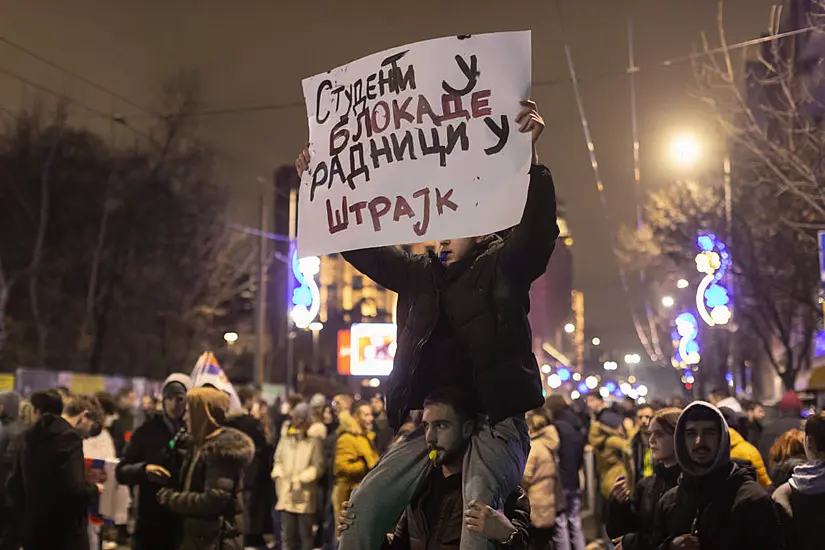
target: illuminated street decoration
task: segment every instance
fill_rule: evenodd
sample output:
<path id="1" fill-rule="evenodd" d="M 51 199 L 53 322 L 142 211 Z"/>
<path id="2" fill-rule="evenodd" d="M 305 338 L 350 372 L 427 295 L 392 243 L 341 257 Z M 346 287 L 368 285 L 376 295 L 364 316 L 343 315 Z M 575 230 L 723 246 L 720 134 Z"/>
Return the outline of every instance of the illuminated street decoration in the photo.
<path id="1" fill-rule="evenodd" d="M 304 329 L 309 327 L 320 311 L 320 292 L 314 277 L 320 272 L 320 258 L 314 256 L 298 259 L 297 253 L 293 252 L 292 257 L 292 265 L 293 275 L 297 284 L 292 293 L 292 308 L 291 313 L 293 321 L 296 327 Z"/>
<path id="2" fill-rule="evenodd" d="M 729 290 L 720 283 L 731 266 L 731 259 L 726 247 L 714 234 L 702 234 L 697 239 L 697 245 L 699 252 L 695 259 L 697 270 L 705 275 L 697 288 L 696 301 L 698 314 L 705 323 L 709 326 L 725 325 L 730 321 L 732 314 L 729 306 L 730 302 Z"/>
<path id="3" fill-rule="evenodd" d="M 701 360 L 699 343 L 698 342 L 699 324 L 694 314 L 690 312 L 683 312 L 675 319 L 676 329 L 673 335 L 674 343 L 676 350 L 674 357 L 674 366 L 687 365 L 697 365 Z"/>

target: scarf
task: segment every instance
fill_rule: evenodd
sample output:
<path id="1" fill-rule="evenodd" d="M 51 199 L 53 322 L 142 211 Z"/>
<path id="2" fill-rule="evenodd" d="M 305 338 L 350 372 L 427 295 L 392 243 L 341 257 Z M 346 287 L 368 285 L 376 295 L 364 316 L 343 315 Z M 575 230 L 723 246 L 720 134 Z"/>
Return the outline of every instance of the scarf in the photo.
<path id="1" fill-rule="evenodd" d="M 794 471 L 789 482 L 791 487 L 807 495 L 815 495 L 825 493 L 825 461 L 819 461 L 811 462 L 797 466 Z"/>

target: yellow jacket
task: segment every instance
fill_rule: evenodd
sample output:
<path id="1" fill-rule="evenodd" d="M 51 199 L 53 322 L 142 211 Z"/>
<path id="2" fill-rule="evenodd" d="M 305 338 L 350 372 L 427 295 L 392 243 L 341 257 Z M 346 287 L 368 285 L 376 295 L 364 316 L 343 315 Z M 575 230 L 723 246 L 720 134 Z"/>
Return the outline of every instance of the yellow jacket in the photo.
<path id="1" fill-rule="evenodd" d="M 730 435 L 731 451 L 730 455 L 732 459 L 737 459 L 749 461 L 756 470 L 757 478 L 757 482 L 766 489 L 770 487 L 772 483 L 760 454 L 756 448 L 752 444 L 748 442 L 734 429 L 730 427 L 729 431 Z"/>
<path id="2" fill-rule="evenodd" d="M 375 434 L 371 431 L 364 433 L 357 421 L 349 414 L 340 414 L 339 419 L 340 424 L 337 431 L 337 438 L 335 458 L 333 468 L 333 475 L 336 479 L 332 497 L 334 510 L 337 518 L 342 503 L 349 500 L 351 493 L 363 479 L 370 470 L 374 468 L 380 457 L 374 445 Z"/>

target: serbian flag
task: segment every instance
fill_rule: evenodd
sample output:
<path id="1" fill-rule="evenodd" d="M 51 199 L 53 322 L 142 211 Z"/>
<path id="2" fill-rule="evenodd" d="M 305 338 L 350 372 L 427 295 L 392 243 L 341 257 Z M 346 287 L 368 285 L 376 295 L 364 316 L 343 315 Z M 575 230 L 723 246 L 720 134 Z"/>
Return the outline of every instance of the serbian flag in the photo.
<path id="1" fill-rule="evenodd" d="M 228 394 L 230 398 L 230 414 L 237 414 L 242 412 L 242 407 L 238 396 L 233 386 L 216 359 L 214 353 L 207 351 L 200 356 L 191 374 L 192 382 L 194 387 L 200 387 L 210 384 L 219 390 Z"/>

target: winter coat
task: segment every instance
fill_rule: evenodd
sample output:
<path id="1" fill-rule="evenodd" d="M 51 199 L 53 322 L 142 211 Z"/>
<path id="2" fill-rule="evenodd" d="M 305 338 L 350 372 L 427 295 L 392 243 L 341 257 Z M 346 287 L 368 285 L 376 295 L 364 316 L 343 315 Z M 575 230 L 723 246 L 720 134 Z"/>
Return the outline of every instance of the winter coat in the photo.
<path id="1" fill-rule="evenodd" d="M 324 433 L 323 424 L 314 423 L 305 434 L 290 429 L 281 437 L 275 455 L 271 476 L 276 485 L 278 498 L 276 510 L 297 514 L 313 514 L 317 512 L 319 486 L 318 482 L 325 469 L 323 453 Z"/>
<path id="2" fill-rule="evenodd" d="M 248 414 L 241 414 L 230 417 L 225 426 L 234 428 L 248 436 L 253 442 L 255 446 L 255 454 L 253 460 L 244 473 L 243 499 L 244 507 L 244 535 L 259 535 L 264 533 L 265 515 L 271 515 L 272 502 L 270 496 L 274 489 L 270 474 L 273 466 L 274 448 L 267 441 L 262 423 L 254 417 Z"/>
<path id="3" fill-rule="evenodd" d="M 396 526 L 392 540 L 385 543 L 381 550 L 459 550 L 463 520 L 462 475 L 456 474 L 445 479 L 441 478 L 440 483 L 446 484 L 446 491 L 442 494 L 435 525 L 429 525 L 425 511 L 429 500 L 433 495 L 432 475 L 442 475 L 441 470 L 434 470 L 431 476 L 409 505 Z M 505 501 L 503 512 L 518 531 L 514 541 L 508 548 L 519 550 L 528 550 L 528 532 L 531 514 L 531 503 L 523 489 L 518 488 Z"/>
<path id="4" fill-rule="evenodd" d="M 182 518 L 159 504 L 157 497 L 158 490 L 162 488 L 157 479 L 149 479 L 145 467 L 151 464 L 165 467 L 173 475 L 166 485 L 174 490 L 182 488 L 179 478 L 182 470 L 186 451 L 175 438 L 177 432 L 171 422 L 161 412 L 151 416 L 139 426 L 124 449 L 124 454 L 115 471 L 117 480 L 120 484 L 127 485 L 136 490 L 135 519 L 135 531 L 133 536 L 142 548 L 149 548 L 161 550 L 175 550 L 182 534 Z"/>
<path id="5" fill-rule="evenodd" d="M 799 413 L 795 412 L 789 412 L 787 413 L 782 413 L 780 417 L 768 423 L 763 430 L 758 449 L 765 463 L 769 463 L 770 451 L 771 447 L 788 431 L 794 429 L 799 429 L 804 431 L 804 423 Z"/>
<path id="6" fill-rule="evenodd" d="M 745 440 L 739 432 L 732 428 L 729 428 L 730 434 L 731 453 L 730 455 L 732 459 L 738 459 L 751 462 L 756 471 L 756 477 L 757 481 L 763 488 L 767 489 L 771 487 L 772 483 L 762 458 L 756 447 Z"/>
<path id="7" fill-rule="evenodd" d="M 6 490 L 6 485 L 13 472 L 22 445 L 23 435 L 26 427 L 19 415 L 20 396 L 14 392 L 1 392 L 0 397 L 0 402 L 3 406 L 3 413 L 0 419 L 0 550 L 20 550 L 20 512 L 14 505 Z"/>
<path id="8" fill-rule="evenodd" d="M 118 410 L 117 416 L 109 427 L 110 432 L 113 440 L 118 457 L 122 457 L 125 450 L 126 443 L 129 441 L 135 428 L 135 415 L 133 411 L 126 409 Z"/>
<path id="9" fill-rule="evenodd" d="M 335 481 L 332 498 L 336 518 L 343 502 L 349 500 L 352 492 L 360 483 L 366 475 L 378 463 L 379 455 L 374 444 L 375 435 L 372 431 L 365 433 L 355 418 L 348 414 L 339 416 L 340 424 L 337 431 L 336 449 L 333 467 L 333 474 Z"/>
<path id="10" fill-rule="evenodd" d="M 98 499 L 97 486 L 86 481 L 86 468 L 82 448 L 82 439 L 76 429 L 60 416 L 45 413 L 39 421 L 26 432 L 20 458 L 8 483 L 9 494 L 16 506 L 23 509 L 22 530 L 23 545 L 26 550 L 88 550 L 88 507 Z"/>
<path id="11" fill-rule="evenodd" d="M 632 460 L 630 461 L 631 471 L 629 471 L 630 487 L 635 488 L 641 480 L 645 478 L 645 464 L 648 463 L 652 470 L 652 457 L 650 453 L 650 449 L 646 442 L 646 438 L 640 430 L 633 435 L 630 442 L 632 456 Z"/>
<path id="12" fill-rule="evenodd" d="M 356 268 L 378 284 L 398 293 L 397 321 L 398 331 L 397 349 L 388 383 L 387 414 L 390 425 L 395 431 L 404 423 L 410 410 L 423 408 L 423 400 L 430 391 L 433 377 L 420 375 L 418 369 L 423 366 L 422 354 L 440 319 L 446 318 L 463 353 L 467 355 L 472 368 L 472 384 L 476 391 L 481 411 L 488 414 L 493 425 L 506 418 L 522 414 L 544 404 L 542 381 L 535 356 L 528 318 L 530 284 L 544 273 L 559 233 L 556 221 L 556 201 L 552 178 L 546 166 L 533 165 L 530 170 L 530 183 L 522 219 L 506 239 L 496 239 L 471 257 L 450 266 L 445 270 L 433 252 L 414 256 L 395 246 L 344 252 L 343 256 Z"/>
<path id="13" fill-rule="evenodd" d="M 607 499 L 618 477 L 627 476 L 626 462 L 631 453 L 628 439 L 624 430 L 622 417 L 608 409 L 604 409 L 591 420 L 588 436 L 588 442 L 594 449 L 595 462 L 599 483 L 600 491 L 603 497 Z"/>
<path id="14" fill-rule="evenodd" d="M 567 491 L 578 491 L 580 487 L 580 479 L 579 472 L 583 465 L 584 457 L 584 448 L 587 442 L 587 438 L 583 431 L 583 427 L 579 419 L 570 411 L 565 411 L 557 418 L 553 417 L 553 423 L 559 435 L 560 443 L 558 454 L 559 476 L 563 489 Z"/>
<path id="15" fill-rule="evenodd" d="M 608 502 L 606 529 L 611 539 L 622 537 L 622 550 L 648 550 L 652 546 L 654 519 L 658 504 L 663 495 L 676 486 L 682 469 L 677 465 L 666 467 L 662 465 L 656 465 L 653 474 L 639 481 L 627 502 L 621 502 L 611 496 Z"/>
<path id="16" fill-rule="evenodd" d="M 770 498 L 747 470 L 731 462 L 729 431 L 721 412 L 708 403 L 698 401 L 689 404 L 678 420 L 674 436 L 676 458 L 683 472 L 677 486 L 661 497 L 655 517 L 653 540 L 659 550 L 670 550 L 670 542 L 679 535 L 692 534 L 698 536 L 702 550 L 783 550 L 785 545 L 777 513 Z M 714 413 L 719 420 L 720 444 L 714 461 L 707 470 L 697 470 L 687 451 L 685 440 L 686 423 L 692 409 L 698 407 L 705 408 Z"/>
<path id="17" fill-rule="evenodd" d="M 383 455 L 390 447 L 393 441 L 396 430 L 390 427 L 386 414 L 386 411 L 376 416 L 373 425 L 373 429 L 376 435 L 375 444 L 379 455 Z"/>
<path id="18" fill-rule="evenodd" d="M 522 485 L 527 492 L 529 499 L 531 510 L 530 520 L 532 525 L 539 528 L 549 528 L 554 526 L 556 515 L 556 498 L 558 478 L 557 460 L 556 455 L 559 448 L 559 436 L 555 427 L 551 425 L 544 428 L 536 434 L 531 435 L 531 446 L 523 476 Z"/>
<path id="19" fill-rule="evenodd" d="M 215 435 L 209 437 L 200 449 L 196 449 L 185 465 L 182 473 L 185 481 L 191 469 L 191 483 L 181 491 L 163 490 L 162 495 L 169 510 L 183 517 L 183 536 L 179 550 L 243 550 L 243 515 L 242 492 L 244 471 L 253 460 L 255 451 L 254 443 L 248 436 L 232 428 L 223 428 Z"/>
<path id="20" fill-rule="evenodd" d="M 781 463 L 773 465 L 770 470 L 770 476 L 775 488 L 777 488 L 789 481 L 795 468 L 806 463 L 807 459 L 804 457 L 791 457 Z"/>
<path id="21" fill-rule="evenodd" d="M 795 550 L 820 550 L 823 546 L 822 519 L 825 515 L 825 463 L 819 462 L 800 466 L 795 470 L 791 480 L 778 488 L 772 496 L 778 506 L 779 514 L 788 543 L 788 548 Z"/>

